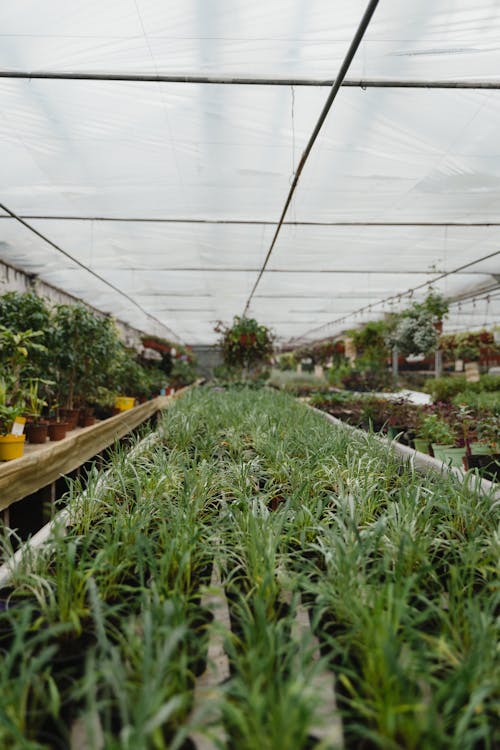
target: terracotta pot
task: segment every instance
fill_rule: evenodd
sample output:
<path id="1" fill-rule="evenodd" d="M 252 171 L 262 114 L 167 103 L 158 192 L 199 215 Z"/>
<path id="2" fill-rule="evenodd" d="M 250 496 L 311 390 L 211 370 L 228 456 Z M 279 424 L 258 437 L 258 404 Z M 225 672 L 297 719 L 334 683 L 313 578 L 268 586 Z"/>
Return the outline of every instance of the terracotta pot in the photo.
<path id="1" fill-rule="evenodd" d="M 81 409 L 80 408 L 78 423 L 80 427 L 90 426 L 90 425 L 94 424 L 95 420 L 94 413 L 94 409 L 90 407 L 86 407 Z"/>
<path id="2" fill-rule="evenodd" d="M 80 410 L 78 409 L 61 409 L 61 416 L 63 421 L 68 425 L 67 429 L 72 430 L 76 428 L 78 421 Z"/>
<path id="3" fill-rule="evenodd" d="M 26 424 L 25 431 L 27 439 L 30 443 L 35 444 L 42 444 L 46 442 L 48 435 L 48 423 L 43 423 L 32 422 Z"/>
<path id="4" fill-rule="evenodd" d="M 64 439 L 69 428 L 68 422 L 54 422 L 48 425 L 48 429 L 49 437 L 51 441 L 58 441 Z"/>

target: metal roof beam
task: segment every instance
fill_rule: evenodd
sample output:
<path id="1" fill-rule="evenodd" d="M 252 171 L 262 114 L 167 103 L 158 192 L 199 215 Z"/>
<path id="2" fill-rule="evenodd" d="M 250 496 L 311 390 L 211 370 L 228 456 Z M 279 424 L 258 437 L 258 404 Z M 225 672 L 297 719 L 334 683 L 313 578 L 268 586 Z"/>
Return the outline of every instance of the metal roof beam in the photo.
<path id="1" fill-rule="evenodd" d="M 230 85 L 316 87 L 332 87 L 336 79 L 322 78 L 287 78 L 213 75 L 147 74 L 80 71 L 26 71 L 1 69 L 0 78 L 7 79 L 97 81 L 107 82 L 166 83 L 221 85 Z M 354 78 L 343 80 L 340 86 L 366 89 L 371 88 L 443 89 L 477 89 L 500 90 L 500 80 L 468 79 L 453 80 L 441 79 L 426 79 L 420 80 L 388 78 Z"/>

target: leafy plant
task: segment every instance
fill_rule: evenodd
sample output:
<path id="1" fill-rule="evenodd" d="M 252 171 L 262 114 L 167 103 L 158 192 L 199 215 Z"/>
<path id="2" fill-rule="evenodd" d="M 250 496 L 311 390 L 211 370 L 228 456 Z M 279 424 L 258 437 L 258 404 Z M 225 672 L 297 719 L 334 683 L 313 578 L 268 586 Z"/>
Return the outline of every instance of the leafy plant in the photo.
<path id="1" fill-rule="evenodd" d="M 11 431 L 12 425 L 16 418 L 24 412 L 28 391 L 27 384 L 24 379 L 28 368 L 29 358 L 32 352 L 44 351 L 44 347 L 37 342 L 42 332 L 30 330 L 15 332 L 8 328 L 0 325 L 0 364 L 3 370 L 3 375 L 0 385 L 0 430 L 2 434 L 7 434 Z"/>
<path id="2" fill-rule="evenodd" d="M 111 318 L 99 316 L 82 305 L 60 305 L 56 308 L 47 346 L 53 354 L 53 364 L 57 387 L 61 396 L 56 400 L 65 402 L 67 408 L 73 408 L 75 404 L 81 405 L 92 398 L 99 386 L 106 386 L 119 351 L 119 341 L 115 325 Z"/>
<path id="3" fill-rule="evenodd" d="M 418 437 L 425 440 L 430 443 L 453 445 L 455 442 L 455 434 L 445 421 L 436 414 L 424 414 L 416 428 Z"/>
<path id="4" fill-rule="evenodd" d="M 500 410 L 498 414 L 484 415 L 479 421 L 477 427 L 477 433 L 479 440 L 483 442 L 495 453 L 500 453 Z"/>
<path id="5" fill-rule="evenodd" d="M 244 368 L 248 369 L 268 362 L 273 352 L 273 341 L 271 333 L 266 326 L 260 324 L 253 318 L 235 316 L 231 327 L 227 327 L 220 321 L 214 330 L 221 334 L 220 343 L 222 349 L 224 361 L 229 367 Z"/>
<path id="6" fill-rule="evenodd" d="M 387 359 L 390 353 L 387 343 L 387 336 L 388 328 L 387 323 L 383 320 L 378 321 L 371 321 L 365 324 L 360 329 L 355 329 L 349 332 L 356 348 L 356 369 L 362 369 L 379 370 L 386 369 L 387 363 Z"/>
<path id="7" fill-rule="evenodd" d="M 395 324 L 387 337 L 387 341 L 391 347 L 396 347 L 401 354 L 408 355 L 429 354 L 437 348 L 439 340 L 439 335 L 436 324 L 440 322 L 448 310 L 448 304 L 441 295 L 431 292 L 422 303 L 416 303 L 395 318 Z"/>
<path id="8" fill-rule="evenodd" d="M 175 360 L 169 378 L 172 385 L 177 388 L 191 384 L 196 380 L 197 375 L 196 370 L 192 363 L 185 359 L 180 358 Z"/>
<path id="9" fill-rule="evenodd" d="M 30 377 L 41 378 L 49 376 L 49 363 L 45 337 L 51 326 L 51 310 L 47 302 L 42 298 L 33 293 L 8 292 L 0 296 L 0 325 L 11 330 L 15 334 L 25 331 L 37 331 L 37 347 L 30 347 L 30 354 L 29 359 L 26 363 L 25 374 Z"/>

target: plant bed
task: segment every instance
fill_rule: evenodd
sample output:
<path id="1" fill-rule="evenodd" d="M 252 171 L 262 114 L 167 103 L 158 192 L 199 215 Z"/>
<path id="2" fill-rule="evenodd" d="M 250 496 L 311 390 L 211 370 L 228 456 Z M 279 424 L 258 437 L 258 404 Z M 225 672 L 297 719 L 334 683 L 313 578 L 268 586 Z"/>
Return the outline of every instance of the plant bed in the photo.
<path id="1" fill-rule="evenodd" d="M 325 695 L 314 680 L 327 666 L 335 677 L 347 747 L 409 747 L 493 747 L 496 741 L 497 549 L 498 508 L 489 496 L 449 475 L 420 475 L 372 435 L 337 427 L 282 392 L 229 388 L 219 391 L 199 389 L 179 399 L 161 421 L 160 438 L 129 460 L 123 448 L 113 452 L 105 479 L 97 471 L 83 499 L 75 486 L 66 536 L 56 534 L 49 548 L 37 556 L 33 571 L 21 566 L 11 583 L 14 591 L 30 585 L 51 628 L 78 622 L 75 632 L 95 633 L 96 640 L 84 646 L 85 660 L 68 686 L 60 684 L 59 707 L 36 716 L 31 728 L 21 730 L 32 739 L 50 716 L 62 725 L 62 736 L 68 736 L 68 722 L 61 707 L 82 700 L 83 711 L 96 711 L 107 747 L 115 747 L 126 734 L 133 746 L 164 747 L 181 744 L 193 729 L 204 732 L 204 710 L 193 711 L 195 686 L 211 665 L 206 651 L 211 634 L 222 638 L 232 667 L 228 680 L 210 698 L 218 712 L 213 724 L 227 735 L 223 746 L 247 750 L 262 746 L 296 750 L 311 747 Z M 204 598 L 210 590 L 212 559 L 222 572 L 232 617 L 230 630 L 213 621 Z M 305 602 L 320 641 L 322 656 L 318 661 L 311 631 L 294 638 L 296 603 Z M 14 699 L 6 694 L 3 705 L 10 710 Z M 22 643 L 34 643 L 28 627 Z"/>

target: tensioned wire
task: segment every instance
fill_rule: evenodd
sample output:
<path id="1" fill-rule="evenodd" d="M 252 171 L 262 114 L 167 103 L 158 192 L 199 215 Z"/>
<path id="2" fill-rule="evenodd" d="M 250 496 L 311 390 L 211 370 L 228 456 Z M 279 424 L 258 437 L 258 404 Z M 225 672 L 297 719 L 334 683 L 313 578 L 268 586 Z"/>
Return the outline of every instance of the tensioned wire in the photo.
<path id="1" fill-rule="evenodd" d="M 285 86 L 324 87 L 332 87 L 335 83 L 334 79 L 314 78 L 282 78 L 213 75 L 188 75 L 155 73 L 151 74 L 143 74 L 108 72 L 76 71 L 25 71 L 0 69 L 0 78 L 9 79 L 50 80 L 71 80 L 139 83 L 148 82 L 217 85 Z M 423 80 L 413 79 L 381 78 L 358 78 L 356 79 L 344 79 L 339 86 L 367 89 L 372 88 L 440 89 L 455 89 L 478 90 L 485 89 L 496 90 L 500 89 L 500 80 L 468 79 L 427 79 Z"/>
<path id="2" fill-rule="evenodd" d="M 57 251 L 64 256 L 97 279 L 132 304 L 144 314 L 149 319 L 160 325 L 169 335 L 174 337 L 177 342 L 180 342 L 179 337 L 167 326 L 154 316 L 148 312 L 133 298 L 121 289 L 69 253 L 39 231 L 3 204 L 0 202 L 0 210 L 2 210 Z"/>
<path id="3" fill-rule="evenodd" d="M 372 311 L 372 307 L 377 307 L 398 299 L 409 296 L 411 297 L 415 291 L 430 287 L 437 282 L 447 277 L 458 273 L 485 260 L 487 260 L 500 254 L 500 251 L 496 251 L 483 257 L 462 265 L 450 271 L 439 274 L 430 280 L 422 283 L 404 291 L 396 293 L 385 298 L 371 303 L 338 318 L 311 329 L 297 337 L 290 340 L 290 343 L 297 343 L 307 337 L 333 325 L 344 322 L 353 316 L 365 312 Z M 483 293 L 479 290 L 477 294 Z"/>
<path id="4" fill-rule="evenodd" d="M 371 20 L 378 4 L 379 0 L 370 0 L 342 64 L 338 74 L 300 160 L 286 199 L 283 209 L 270 246 L 258 275 L 246 303 L 243 313 L 243 318 L 247 313 L 254 295 L 270 259 L 292 199 L 299 182 L 301 174 L 333 103 Z"/>

